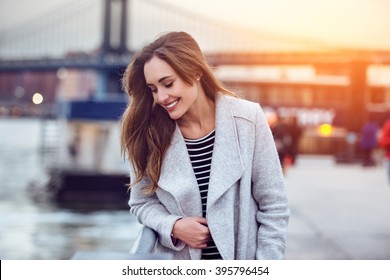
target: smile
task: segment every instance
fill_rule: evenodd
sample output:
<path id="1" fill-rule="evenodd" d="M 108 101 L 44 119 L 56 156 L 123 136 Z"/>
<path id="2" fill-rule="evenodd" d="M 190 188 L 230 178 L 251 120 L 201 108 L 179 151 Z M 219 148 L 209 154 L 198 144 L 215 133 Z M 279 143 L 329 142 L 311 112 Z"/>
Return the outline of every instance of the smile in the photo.
<path id="1" fill-rule="evenodd" d="M 171 103 L 166 105 L 166 108 L 169 110 L 173 109 L 177 104 L 178 102 L 178 100 L 175 101 Z"/>

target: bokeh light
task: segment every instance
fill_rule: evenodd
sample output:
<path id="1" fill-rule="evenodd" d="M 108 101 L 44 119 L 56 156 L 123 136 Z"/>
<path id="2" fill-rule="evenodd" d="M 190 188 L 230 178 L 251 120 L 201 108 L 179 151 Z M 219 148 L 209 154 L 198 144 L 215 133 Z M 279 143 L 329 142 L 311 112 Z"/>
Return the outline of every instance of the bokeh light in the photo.
<path id="1" fill-rule="evenodd" d="M 32 98 L 32 102 L 37 105 L 41 104 L 42 103 L 44 99 L 42 94 L 38 93 L 34 93 L 33 97 Z"/>
<path id="2" fill-rule="evenodd" d="M 319 128 L 320 134 L 323 136 L 330 136 L 332 133 L 332 125 L 330 124 L 322 124 Z"/>

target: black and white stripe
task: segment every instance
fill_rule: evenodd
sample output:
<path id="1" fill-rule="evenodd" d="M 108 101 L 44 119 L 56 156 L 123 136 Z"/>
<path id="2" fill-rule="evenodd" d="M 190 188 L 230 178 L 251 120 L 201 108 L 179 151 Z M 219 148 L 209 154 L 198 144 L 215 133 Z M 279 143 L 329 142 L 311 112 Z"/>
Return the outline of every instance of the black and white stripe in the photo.
<path id="1" fill-rule="evenodd" d="M 214 144 L 215 136 L 215 130 L 209 134 L 199 139 L 192 140 L 188 139 L 185 139 L 186 144 L 188 152 L 194 171 L 199 187 L 200 194 L 202 202 L 203 217 L 206 217 L 207 205 L 207 197 L 209 184 L 211 165 Z M 202 250 L 202 259 L 222 259 L 215 244 L 213 240 L 210 240 L 207 245 L 207 248 Z"/>

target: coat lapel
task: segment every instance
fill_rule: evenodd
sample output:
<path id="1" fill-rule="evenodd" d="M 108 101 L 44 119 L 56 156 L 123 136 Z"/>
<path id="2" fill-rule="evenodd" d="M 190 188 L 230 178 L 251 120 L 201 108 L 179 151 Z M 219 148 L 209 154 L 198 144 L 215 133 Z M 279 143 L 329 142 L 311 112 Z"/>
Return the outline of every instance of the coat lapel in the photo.
<path id="1" fill-rule="evenodd" d="M 233 115 L 232 115 L 228 101 L 223 95 L 216 95 L 216 134 L 212 161 L 207 204 L 208 209 L 237 181 L 241 178 L 243 170 L 243 166 L 239 148 L 238 138 Z M 184 139 L 177 125 L 170 146 L 167 151 L 163 163 L 160 178 L 158 182 L 159 187 L 173 196 L 183 215 L 188 216 L 202 216 L 202 209 L 199 189 L 188 154 Z"/>
<path id="2" fill-rule="evenodd" d="M 171 144 L 166 153 L 162 166 L 161 174 L 158 183 L 159 187 L 172 195 L 175 199 L 176 203 L 180 208 L 182 213 L 177 213 L 186 216 L 202 216 L 202 209 L 199 189 L 188 154 L 184 139 L 177 124 L 176 126 L 171 143 Z"/>
<path id="3" fill-rule="evenodd" d="M 217 95 L 216 104 L 216 132 L 211 171 L 209 186 L 207 208 L 209 209 L 233 184 L 241 178 L 243 171 L 243 165 L 240 152 L 237 132 L 233 115 L 232 115 L 228 101 L 223 95 Z"/>

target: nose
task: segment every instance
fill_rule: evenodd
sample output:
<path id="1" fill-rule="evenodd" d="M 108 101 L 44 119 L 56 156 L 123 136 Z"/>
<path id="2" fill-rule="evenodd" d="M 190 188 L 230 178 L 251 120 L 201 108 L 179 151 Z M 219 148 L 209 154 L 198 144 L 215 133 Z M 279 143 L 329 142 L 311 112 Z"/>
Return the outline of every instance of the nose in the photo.
<path id="1" fill-rule="evenodd" d="M 157 102 L 161 104 L 165 103 L 166 100 L 168 100 L 169 96 L 165 90 L 159 90 L 157 93 Z"/>

